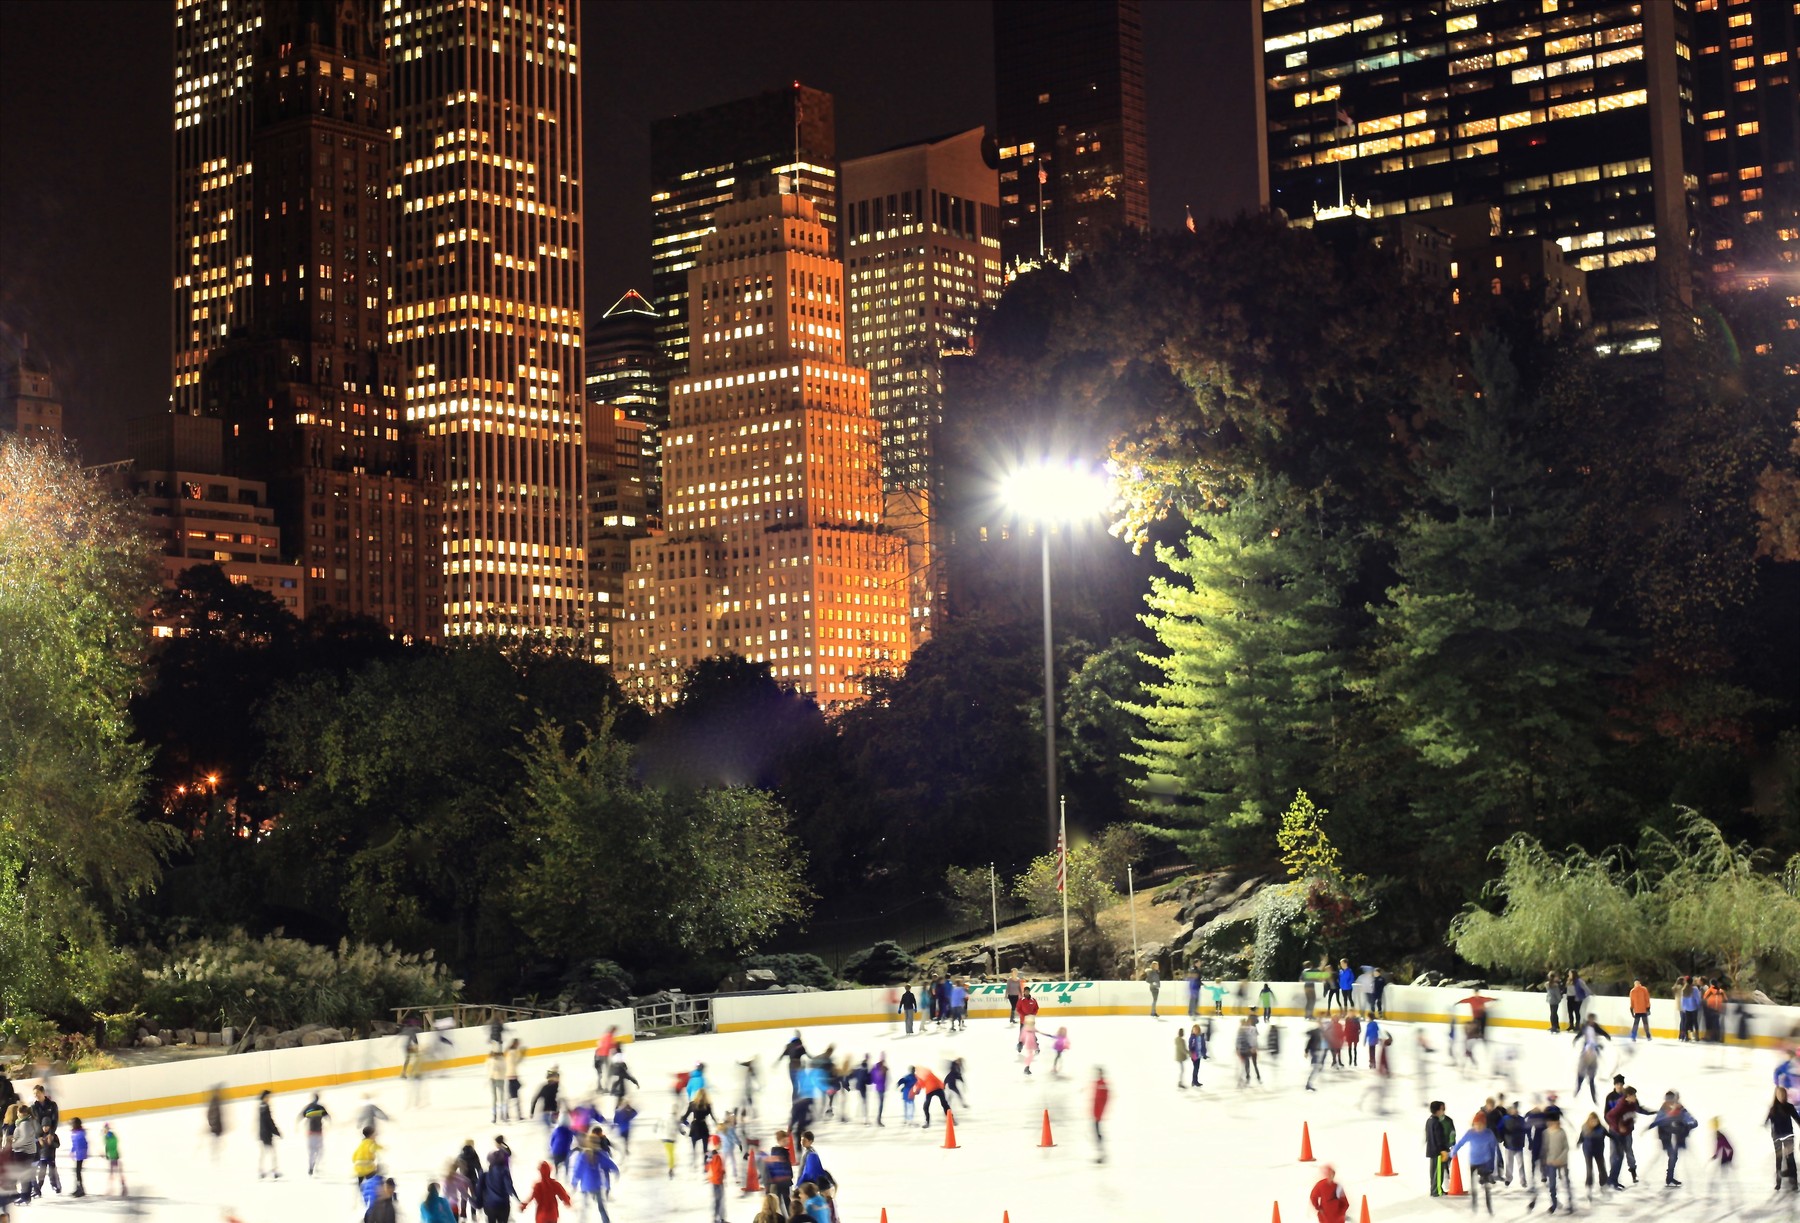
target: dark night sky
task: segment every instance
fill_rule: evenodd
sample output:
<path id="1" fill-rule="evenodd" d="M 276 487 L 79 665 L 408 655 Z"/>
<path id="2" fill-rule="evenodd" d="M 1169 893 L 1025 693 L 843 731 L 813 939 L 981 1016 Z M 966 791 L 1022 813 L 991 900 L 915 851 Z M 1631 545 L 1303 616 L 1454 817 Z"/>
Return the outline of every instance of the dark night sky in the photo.
<path id="1" fill-rule="evenodd" d="M 167 407 L 173 15 L 163 0 L 10 0 L 0 6 L 0 319 L 26 330 L 57 368 L 71 432 L 91 462 L 114 457 L 123 441 L 123 420 Z M 587 286 L 590 312 L 602 311 L 627 287 L 648 288 L 648 128 L 652 119 L 742 96 L 795 79 L 836 94 L 840 157 L 993 121 L 990 6 L 932 0 L 623 3 L 583 0 Z M 1157 228 L 1178 227 L 1186 204 L 1202 219 L 1254 207 L 1253 55 L 1249 44 L 1250 0 L 1145 0 L 1152 219 Z"/>

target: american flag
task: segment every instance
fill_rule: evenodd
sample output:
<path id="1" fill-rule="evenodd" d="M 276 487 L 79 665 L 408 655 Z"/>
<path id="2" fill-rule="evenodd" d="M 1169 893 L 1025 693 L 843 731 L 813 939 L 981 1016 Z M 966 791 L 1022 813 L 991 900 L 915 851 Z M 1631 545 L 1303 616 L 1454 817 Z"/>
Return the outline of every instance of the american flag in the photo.
<path id="1" fill-rule="evenodd" d="M 1057 870 L 1057 876 L 1056 889 L 1059 894 L 1064 892 L 1066 888 L 1067 867 L 1065 842 L 1063 830 L 1059 828 L 1056 850 Z"/>

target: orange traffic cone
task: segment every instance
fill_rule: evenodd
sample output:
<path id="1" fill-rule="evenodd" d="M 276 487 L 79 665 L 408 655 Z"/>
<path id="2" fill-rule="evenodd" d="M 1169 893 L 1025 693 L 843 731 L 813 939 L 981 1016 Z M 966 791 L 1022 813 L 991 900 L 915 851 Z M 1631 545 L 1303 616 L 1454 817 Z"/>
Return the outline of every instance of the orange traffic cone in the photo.
<path id="1" fill-rule="evenodd" d="M 764 1192 L 759 1177 L 756 1142 L 752 1141 L 749 1145 L 746 1158 L 747 1172 L 746 1179 L 741 1191 L 745 1194 L 758 1194 Z"/>
<path id="2" fill-rule="evenodd" d="M 1273 1212 L 1272 1223 L 1281 1223 L 1281 1218 L 1278 1201 L 1274 1203 Z"/>
<path id="3" fill-rule="evenodd" d="M 1043 1113 L 1041 1137 L 1039 1145 L 1042 1149 L 1056 1146 L 1053 1140 L 1051 1122 L 1047 1108 Z"/>
<path id="4" fill-rule="evenodd" d="M 955 1149 L 959 1146 L 956 1140 L 953 1114 L 949 1110 L 945 1110 L 945 1133 L 942 1145 L 943 1149 Z"/>
<path id="5" fill-rule="evenodd" d="M 882 1208 L 880 1218 L 880 1223 L 888 1223 L 888 1217 L 885 1208 Z"/>
<path id="6" fill-rule="evenodd" d="M 1454 1158 L 1450 1161 L 1452 1168 L 1447 1192 L 1447 1196 L 1465 1196 L 1466 1192 L 1460 1170 L 1460 1162 Z"/>
<path id="7" fill-rule="evenodd" d="M 1361 1200 L 1360 1223 L 1371 1223 L 1371 1219 L 1367 1197 L 1364 1195 Z"/>
<path id="8" fill-rule="evenodd" d="M 1383 1136 L 1380 1165 L 1376 1175 L 1380 1177 L 1396 1176 L 1391 1159 L 1388 1136 L 1384 1132 Z"/>
<path id="9" fill-rule="evenodd" d="M 1315 1160 L 1310 1139 L 1309 1125 L 1303 1121 L 1303 1128 L 1302 1143 L 1299 1158 L 1299 1162 L 1311 1162 Z"/>

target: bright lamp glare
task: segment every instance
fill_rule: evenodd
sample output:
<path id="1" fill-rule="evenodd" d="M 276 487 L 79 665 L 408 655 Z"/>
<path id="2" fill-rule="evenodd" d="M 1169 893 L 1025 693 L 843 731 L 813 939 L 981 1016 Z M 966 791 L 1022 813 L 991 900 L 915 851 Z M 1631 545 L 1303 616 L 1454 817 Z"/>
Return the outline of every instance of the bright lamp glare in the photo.
<path id="1" fill-rule="evenodd" d="M 1028 518 L 1038 521 L 1073 521 L 1098 516 L 1106 511 L 1113 501 L 1110 482 L 1100 473 L 1074 465 L 1048 463 L 1018 469 L 1005 479 L 1001 494 L 1008 505 Z"/>

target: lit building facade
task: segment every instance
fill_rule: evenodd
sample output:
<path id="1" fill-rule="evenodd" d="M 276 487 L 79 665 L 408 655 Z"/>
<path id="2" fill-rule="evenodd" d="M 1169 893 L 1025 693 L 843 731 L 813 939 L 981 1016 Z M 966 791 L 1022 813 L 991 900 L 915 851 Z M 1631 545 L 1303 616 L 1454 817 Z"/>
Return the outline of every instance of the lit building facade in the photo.
<path id="1" fill-rule="evenodd" d="M 845 162 L 842 168 L 843 232 L 850 361 L 868 371 L 873 412 L 880 426 L 882 475 L 889 524 L 909 543 L 908 619 L 914 648 L 928 638 L 939 599 L 932 547 L 938 476 L 934 453 L 943 422 L 943 358 L 969 352 L 978 313 L 1003 290 L 997 169 L 993 144 L 982 128 Z"/>
<path id="2" fill-rule="evenodd" d="M 265 488 L 288 555 L 310 576 L 300 614 L 371 618 L 399 638 L 435 639 L 442 621 L 432 452 L 399 417 L 396 366 L 385 339 L 385 314 L 391 302 L 393 237 L 388 202 L 391 145 L 381 28 L 375 1 L 184 0 L 176 6 L 174 349 L 171 406 L 175 414 L 223 420 L 223 457 L 213 473 Z"/>
<path id="3" fill-rule="evenodd" d="M 388 312 L 388 337 L 397 355 L 405 420 L 441 447 L 443 622 L 446 637 L 535 633 L 577 637 L 586 633 L 585 458 L 583 454 L 579 12 L 565 0 L 516 0 L 499 6 L 475 0 L 388 0 L 383 7 L 393 131 L 392 195 L 397 289 Z"/>
<path id="4" fill-rule="evenodd" d="M 792 190 L 813 202 L 835 245 L 838 197 L 834 99 L 831 94 L 795 83 L 790 86 L 657 121 L 651 127 L 652 300 L 659 317 L 658 338 L 664 354 L 666 377 L 687 372 L 690 351 L 688 285 L 706 237 L 714 230 L 716 210 L 735 199 L 743 185 L 786 176 Z"/>
<path id="5" fill-rule="evenodd" d="M 175 0 L 173 261 L 172 378 L 171 405 L 175 413 L 202 413 L 202 375 L 213 352 L 250 322 L 253 269 L 251 218 L 254 206 L 252 170 L 252 62 L 264 6 L 261 0 Z"/>
<path id="6" fill-rule="evenodd" d="M 637 475 L 645 490 L 647 511 L 653 518 L 660 506 L 660 461 L 662 433 L 667 424 L 666 381 L 662 373 L 662 359 L 657 337 L 657 312 L 647 299 L 631 289 L 587 327 L 586 376 L 587 402 L 619 409 L 641 428 L 633 432 L 649 461 Z M 590 452 L 599 446 L 590 438 Z M 593 468 L 593 457 L 590 453 L 590 472 Z"/>
<path id="7" fill-rule="evenodd" d="M 1698 258 L 1701 271 L 1717 288 L 1729 292 L 1767 293 L 1777 297 L 1778 332 L 1755 343 L 1756 354 L 1775 354 L 1788 374 L 1800 377 L 1800 172 L 1795 165 L 1800 156 L 1800 89 L 1795 82 L 1800 70 L 1800 19 L 1791 3 L 1752 3 L 1747 0 L 1693 0 L 1693 36 L 1698 117 L 1701 212 Z"/>
<path id="8" fill-rule="evenodd" d="M 305 615 L 304 567 L 284 558 L 280 528 L 263 482 L 223 474 L 223 423 L 215 418 L 165 413 L 128 422 L 128 459 L 95 470 L 137 496 L 145 528 L 154 542 L 161 585 L 172 589 L 185 571 L 195 565 L 216 564 L 230 581 L 266 593 L 297 618 Z M 180 627 L 170 622 L 152 622 L 152 637 L 175 636 Z"/>
<path id="9" fill-rule="evenodd" d="M 750 198 L 719 208 L 690 279 L 692 358 L 689 372 L 673 381 L 664 456 L 663 533 L 633 543 L 622 618 L 615 622 L 616 672 L 630 694 L 650 704 L 673 699 L 689 667 L 707 657 L 735 654 L 770 666 L 776 679 L 828 707 L 862 699 L 865 675 L 903 667 L 910 656 L 905 541 L 884 524 L 877 424 L 870 411 L 868 375 L 846 360 L 843 264 L 833 255 L 833 229 L 810 200 L 757 185 L 743 191 Z"/>
<path id="10" fill-rule="evenodd" d="M 1002 290 L 997 170 L 983 128 L 846 162 L 842 167 L 843 228 L 850 361 L 869 371 L 873 412 L 881 426 L 883 482 L 888 489 L 931 489 L 933 481 L 932 448 L 943 415 L 941 355 L 969 351 L 976 317 Z"/>
<path id="11" fill-rule="evenodd" d="M 631 417 L 624 408 L 590 402 L 586 432 L 588 517 L 587 548 L 591 606 L 589 620 L 593 662 L 610 668 L 614 663 L 614 622 L 620 614 L 633 541 L 649 536 L 652 523 L 648 509 L 646 423 Z"/>
<path id="12" fill-rule="evenodd" d="M 1692 62 L 1685 3 L 1456 0 L 1263 0 L 1254 32 L 1264 60 L 1266 131 L 1271 203 L 1292 217 L 1362 199 L 1376 216 L 1425 213 L 1468 205 L 1499 205 L 1501 239 L 1536 237 L 1554 240 L 1589 278 L 1593 312 L 1609 348 L 1626 351 L 1654 346 L 1657 310 L 1687 301 L 1690 284 L 1691 196 L 1683 176 Z"/>
<path id="13" fill-rule="evenodd" d="M 63 409 L 50 365 L 41 352 L 30 345 L 29 337 L 0 326 L 0 433 L 12 433 L 28 439 L 58 444 L 64 440 Z"/>
<path id="14" fill-rule="evenodd" d="M 198 407 L 225 422 L 225 471 L 266 484 L 288 554 L 305 565 L 305 615 L 370 618 L 403 640 L 439 638 L 442 612 L 436 446 L 400 418 L 397 363 L 385 335 L 393 291 L 392 229 L 389 196 L 391 139 L 380 28 L 374 4 L 267 4 L 251 40 L 253 209 L 239 224 L 250 232 L 254 272 L 248 310 L 203 366 Z"/>
<path id="15" fill-rule="evenodd" d="M 1063 262 L 1091 248 L 1109 231 L 1149 225 L 1147 134 L 1141 12 L 1138 0 L 996 0 L 993 6 L 1000 209 L 1003 256 L 1007 269 L 1035 261 Z"/>

